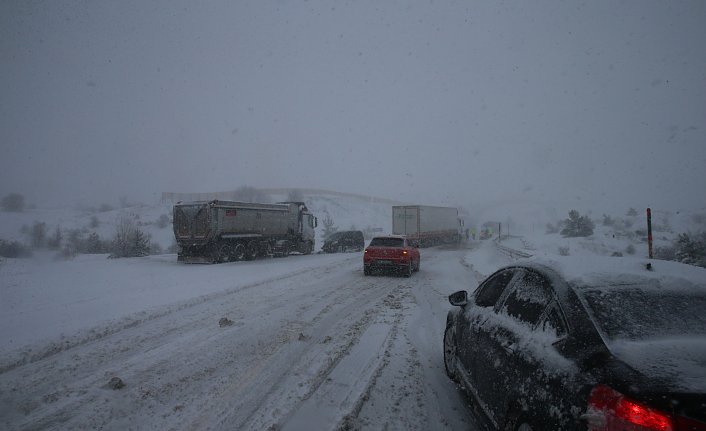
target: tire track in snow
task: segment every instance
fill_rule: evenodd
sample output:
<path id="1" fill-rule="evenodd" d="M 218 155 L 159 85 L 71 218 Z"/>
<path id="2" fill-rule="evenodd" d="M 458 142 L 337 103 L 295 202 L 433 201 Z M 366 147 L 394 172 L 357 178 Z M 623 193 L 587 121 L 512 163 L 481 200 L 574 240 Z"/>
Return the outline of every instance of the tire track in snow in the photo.
<path id="1" fill-rule="evenodd" d="M 220 329 L 215 325 L 221 313 L 238 306 L 244 290 L 263 286 L 263 295 L 277 298 L 281 290 L 295 290 L 301 279 L 308 280 L 335 276 L 329 266 L 297 272 L 298 276 L 287 278 L 282 277 L 253 284 L 224 295 L 209 296 L 210 300 L 201 297 L 197 304 L 184 308 L 173 308 L 158 317 L 140 322 L 139 326 L 131 327 L 76 346 L 70 351 L 63 351 L 26 365 L 0 376 L 1 381 L 10 383 L 13 393 L 0 406 L 0 410 L 11 404 L 23 404 L 21 415 L 33 414 L 25 423 L 43 424 L 60 423 L 82 405 L 94 403 L 106 394 L 90 389 L 102 386 L 113 373 L 128 378 L 131 382 L 158 381 L 133 387 L 133 396 L 149 401 L 154 394 L 168 394 L 193 383 L 190 374 L 201 374 L 202 378 L 214 373 L 203 372 L 210 367 L 198 367 L 188 364 L 182 366 L 180 378 L 175 381 L 159 382 L 161 373 L 175 366 L 172 355 L 165 355 L 164 350 L 170 350 L 176 353 L 194 351 L 192 344 L 210 346 L 229 334 L 227 330 Z M 235 349 L 218 347 L 226 350 L 211 362 L 217 365 L 219 361 L 225 366 L 236 365 L 239 352 Z M 49 406 L 41 401 L 47 395 L 62 402 Z M 247 324 L 236 318 L 236 326 L 228 329 L 238 331 Z M 283 303 L 293 299 L 291 294 L 278 299 Z M 274 343 L 288 342 L 290 337 L 280 337 Z M 336 292 L 334 288 L 331 293 L 323 294 L 324 299 Z M 267 353 L 267 346 L 257 347 Z M 299 296 L 306 297 L 308 292 L 303 292 Z M 58 395 L 56 389 L 63 386 L 61 390 Z M 52 412 L 44 411 L 47 406 Z"/>
<path id="2" fill-rule="evenodd" d="M 6 353 L 0 360 L 0 375 L 15 368 L 36 362 L 57 354 L 91 342 L 115 335 L 122 331 L 134 328 L 154 320 L 197 306 L 239 293 L 249 289 L 257 288 L 272 283 L 312 272 L 312 268 L 305 268 L 290 273 L 237 287 L 179 302 L 153 311 L 142 311 L 118 320 L 110 321 L 85 331 L 60 340 L 31 346 L 26 346 L 17 351 Z"/>
<path id="3" fill-rule="evenodd" d="M 340 297 L 333 303 L 344 303 L 342 307 L 331 310 L 329 315 L 318 323 L 321 328 L 330 328 L 323 332 L 315 332 L 313 338 L 305 347 L 297 363 L 283 369 L 281 385 L 272 384 L 272 389 L 255 402 L 259 405 L 238 427 L 244 429 L 263 429 L 278 428 L 296 413 L 298 409 L 327 385 L 331 375 L 350 354 L 360 342 L 361 338 L 370 326 L 387 320 L 388 297 L 400 282 L 396 279 L 362 277 L 362 271 L 358 267 L 355 271 L 357 283 L 347 295 L 353 294 L 353 302 L 343 302 Z M 316 344 L 328 344 L 324 357 L 321 359 L 321 347 Z M 364 296 L 357 295 L 360 292 L 367 292 Z M 223 423 L 235 423 L 231 419 Z"/>

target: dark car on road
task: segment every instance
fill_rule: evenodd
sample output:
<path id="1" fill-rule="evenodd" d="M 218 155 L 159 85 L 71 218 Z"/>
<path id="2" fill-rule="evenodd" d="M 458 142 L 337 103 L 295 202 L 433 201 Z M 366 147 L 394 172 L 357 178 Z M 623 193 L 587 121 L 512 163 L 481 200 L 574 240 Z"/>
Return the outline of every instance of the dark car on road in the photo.
<path id="1" fill-rule="evenodd" d="M 459 307 L 448 312 L 444 341 L 444 361 L 447 374 L 466 390 L 481 416 L 493 430 L 706 430 L 706 269 L 673 262 L 657 261 L 648 262 L 631 258 L 602 258 L 580 259 L 568 257 L 564 259 L 527 261 L 502 268 L 483 281 L 471 295 L 462 290 L 449 296 L 451 304 Z"/>
<path id="2" fill-rule="evenodd" d="M 419 271 L 420 267 L 420 253 L 417 247 L 410 245 L 406 237 L 396 235 L 374 237 L 366 249 L 363 256 L 364 274 L 369 275 L 374 271 L 378 271 L 391 270 L 402 274 L 407 277 L 411 276 L 413 272 Z"/>
<path id="3" fill-rule="evenodd" d="M 344 231 L 334 232 L 326 238 L 322 247 L 322 250 L 327 253 L 335 253 L 352 251 L 356 251 L 358 252 L 363 250 L 365 246 L 365 240 L 362 231 L 356 230 L 351 231 Z"/>

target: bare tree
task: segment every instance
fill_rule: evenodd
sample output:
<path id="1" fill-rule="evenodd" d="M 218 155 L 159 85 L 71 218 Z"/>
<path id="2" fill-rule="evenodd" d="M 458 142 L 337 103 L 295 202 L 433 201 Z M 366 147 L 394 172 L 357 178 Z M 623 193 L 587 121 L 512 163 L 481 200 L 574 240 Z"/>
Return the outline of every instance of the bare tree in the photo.
<path id="1" fill-rule="evenodd" d="M 47 247 L 51 250 L 56 250 L 60 248 L 63 237 L 61 230 L 59 226 L 57 226 L 54 233 L 47 241 Z"/>
<path id="2" fill-rule="evenodd" d="M 36 248 L 43 247 L 46 243 L 47 230 L 46 223 L 42 222 L 35 221 L 31 229 L 30 234 L 31 241 L 32 247 Z"/>
<path id="3" fill-rule="evenodd" d="M 329 236 L 338 230 L 338 229 L 335 225 L 334 221 L 328 212 L 325 212 L 325 216 L 322 220 L 323 230 L 323 235 L 324 239 L 328 238 Z"/>

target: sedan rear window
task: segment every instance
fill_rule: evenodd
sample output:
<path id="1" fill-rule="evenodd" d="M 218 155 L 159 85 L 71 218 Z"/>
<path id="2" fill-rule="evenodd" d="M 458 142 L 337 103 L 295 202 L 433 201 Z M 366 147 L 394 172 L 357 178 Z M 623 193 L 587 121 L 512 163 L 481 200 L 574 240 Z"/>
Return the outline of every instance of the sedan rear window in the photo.
<path id="1" fill-rule="evenodd" d="M 686 293 L 664 292 L 654 289 L 643 289 L 636 287 L 622 287 L 615 289 L 588 289 L 582 291 L 598 327 L 604 334 L 613 339 L 620 338 L 636 340 L 665 336 L 682 335 L 706 335 L 706 293 Z"/>
<path id="2" fill-rule="evenodd" d="M 395 247 L 404 247 L 404 240 L 400 238 L 373 238 L 369 246 Z"/>

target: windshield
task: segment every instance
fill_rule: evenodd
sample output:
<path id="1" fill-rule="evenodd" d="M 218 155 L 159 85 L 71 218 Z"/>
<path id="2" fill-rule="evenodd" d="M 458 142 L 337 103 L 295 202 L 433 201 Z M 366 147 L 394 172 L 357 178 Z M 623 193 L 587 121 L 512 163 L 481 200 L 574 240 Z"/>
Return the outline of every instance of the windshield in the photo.
<path id="1" fill-rule="evenodd" d="M 697 335 L 706 335 L 706 294 L 679 294 L 659 291 L 655 289 L 642 289 L 638 287 L 624 287 L 607 289 L 590 289 L 582 292 L 594 317 L 594 321 L 603 333 L 612 339 L 622 338 L 638 340 L 668 336 Z"/>
<path id="2" fill-rule="evenodd" d="M 373 238 L 370 243 L 370 246 L 391 247 L 404 247 L 404 240 L 399 238 Z"/>

